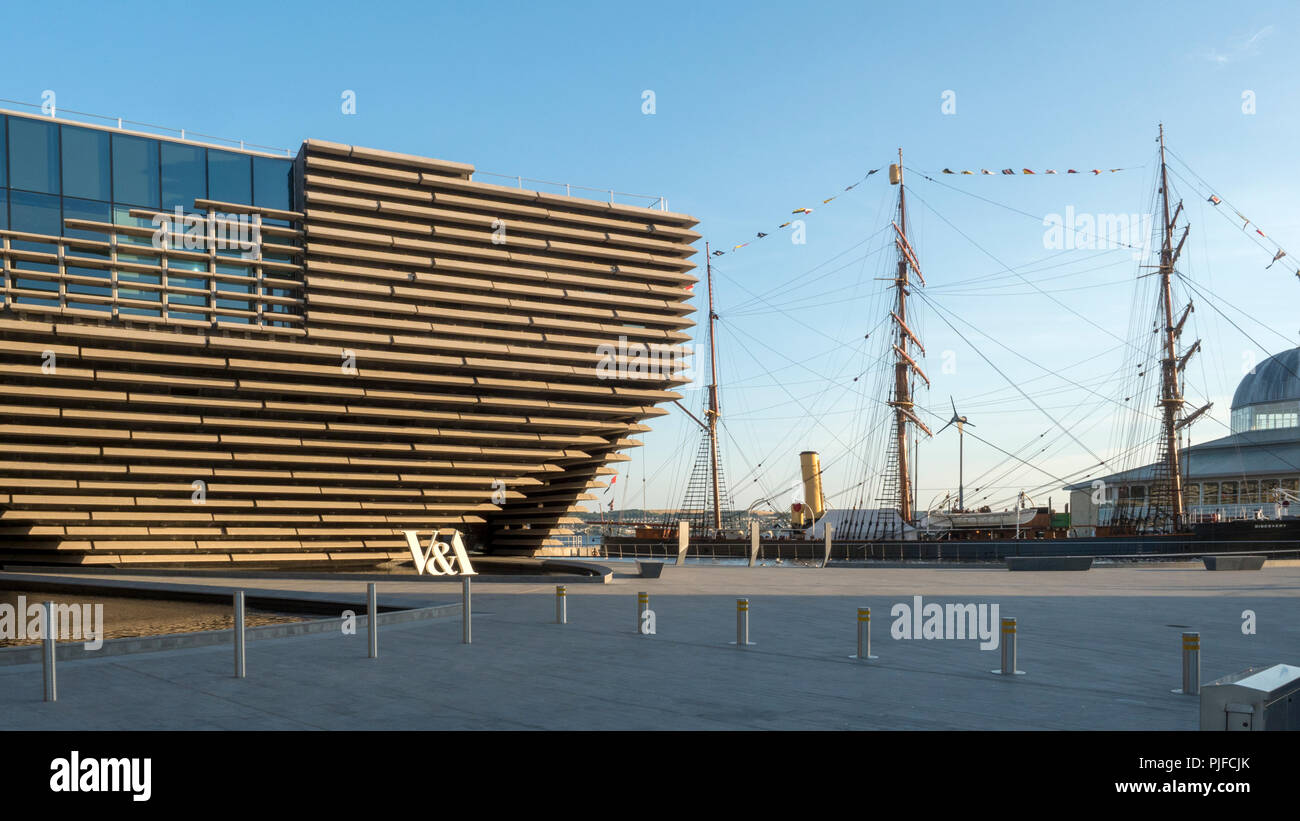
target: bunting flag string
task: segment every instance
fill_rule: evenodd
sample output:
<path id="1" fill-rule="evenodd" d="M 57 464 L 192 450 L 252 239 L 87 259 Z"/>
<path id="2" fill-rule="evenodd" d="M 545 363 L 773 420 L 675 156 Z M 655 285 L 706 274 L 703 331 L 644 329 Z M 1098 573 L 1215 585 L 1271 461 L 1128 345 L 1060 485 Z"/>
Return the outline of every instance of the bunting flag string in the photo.
<path id="1" fill-rule="evenodd" d="M 837 193 L 822 200 L 820 204 L 824 206 L 854 189 L 881 170 L 881 168 L 876 168 L 867 172 L 862 178 L 847 186 Z M 720 249 L 711 251 L 713 256 L 722 256 L 728 253 L 733 253 L 757 241 L 769 236 L 770 232 L 757 231 L 752 239 L 733 245 L 729 252 Z M 800 207 L 791 210 L 791 215 L 805 216 L 814 213 L 814 208 Z M 790 228 L 798 219 L 790 219 L 776 226 L 776 230 Z"/>
<path id="2" fill-rule="evenodd" d="M 1278 243 L 1263 232 L 1259 226 L 1255 224 L 1254 233 L 1260 237 L 1269 241 L 1273 246 L 1273 255 L 1269 264 L 1264 267 L 1266 271 L 1289 254 Z M 1242 223 L 1242 231 L 1244 232 L 1254 224 L 1251 219 L 1247 217 L 1230 205 L 1228 207 Z M 1225 202 L 1219 197 L 1211 192 L 1206 201 L 1217 208 Z M 1300 267 L 1297 267 L 1296 276 L 1300 279 Z"/>
<path id="3" fill-rule="evenodd" d="M 1002 175 L 1006 176 L 1027 175 L 1057 175 L 1061 173 L 1054 169 L 1045 169 L 1041 173 L 1028 168 L 1023 168 L 1019 174 L 1012 168 L 1001 169 L 1000 173 L 981 168 L 978 172 L 964 169 L 957 171 L 945 167 L 941 173 L 948 175 L 978 175 L 997 176 Z M 1075 174 L 1086 174 L 1090 173 L 1095 176 L 1105 173 L 1115 173 L 1130 170 L 1125 168 L 1095 169 L 1086 169 L 1082 171 L 1072 168 L 1062 173 L 1068 175 Z"/>

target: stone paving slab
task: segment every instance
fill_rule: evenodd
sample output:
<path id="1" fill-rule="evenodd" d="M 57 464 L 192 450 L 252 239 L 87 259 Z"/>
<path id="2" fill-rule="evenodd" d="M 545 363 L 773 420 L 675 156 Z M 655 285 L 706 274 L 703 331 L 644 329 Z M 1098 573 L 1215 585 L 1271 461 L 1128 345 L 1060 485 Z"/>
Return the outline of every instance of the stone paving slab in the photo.
<path id="1" fill-rule="evenodd" d="M 39 664 L 0 669 L 0 729 L 1073 729 L 1196 730 L 1199 700 L 1169 693 L 1180 684 L 1180 633 L 1188 628 L 1201 632 L 1204 682 L 1257 664 L 1300 663 L 1300 568 L 1281 567 L 1244 575 L 1180 568 L 1142 566 L 1055 573 L 1014 574 L 1000 569 L 915 569 L 667 568 L 662 579 L 616 578 L 614 584 L 568 588 L 569 625 L 555 625 L 553 585 L 498 584 L 474 590 L 474 644 L 462 645 L 458 618 L 383 627 L 378 660 L 366 659 L 365 635 L 321 634 L 250 643 L 247 680 L 233 679 L 230 648 L 204 648 L 69 662 L 59 666 L 60 702 L 42 703 Z M 1010 679 L 988 673 L 999 665 L 998 651 L 981 651 L 974 640 L 892 640 L 890 608 L 918 594 L 928 602 L 997 603 L 1002 614 L 1019 620 L 1019 667 L 1028 674 Z M 855 663 L 855 608 L 872 606 L 874 663 Z M 752 648 L 734 647 L 736 596 L 750 597 Z M 636 592 L 650 591 L 658 634 L 636 634 Z M 386 598 L 428 601 L 429 584 L 394 583 Z M 333 590 L 331 581 L 284 581 L 278 589 Z M 1248 608 L 1257 614 L 1257 635 L 1243 635 L 1241 613 Z"/>

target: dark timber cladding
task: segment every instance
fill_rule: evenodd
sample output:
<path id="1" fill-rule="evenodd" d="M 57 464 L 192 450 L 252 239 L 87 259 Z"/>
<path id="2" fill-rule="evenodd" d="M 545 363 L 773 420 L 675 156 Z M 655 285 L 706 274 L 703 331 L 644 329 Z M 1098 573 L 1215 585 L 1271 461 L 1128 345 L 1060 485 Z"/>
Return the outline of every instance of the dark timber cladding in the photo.
<path id="1" fill-rule="evenodd" d="M 312 140 L 303 145 L 294 167 L 294 211 L 199 200 L 197 209 L 261 215 L 264 243 L 245 273 L 232 269 L 212 252 L 151 248 L 151 228 L 79 221 L 77 228 L 102 234 L 98 240 L 0 230 L 4 302 L 0 325 L 0 559 L 81 564 L 371 562 L 407 556 L 403 530 L 459 529 L 487 550 L 530 553 L 557 544 L 579 503 L 591 499 L 627 449 L 683 381 L 670 374 L 604 379 L 602 344 L 679 346 L 689 339 L 695 220 L 686 215 L 474 182 L 472 166 Z M 151 315 L 128 311 L 142 292 L 153 293 Z M 230 307 L 228 288 L 247 303 L 243 313 Z M 93 299 L 72 285 L 103 286 Z"/>

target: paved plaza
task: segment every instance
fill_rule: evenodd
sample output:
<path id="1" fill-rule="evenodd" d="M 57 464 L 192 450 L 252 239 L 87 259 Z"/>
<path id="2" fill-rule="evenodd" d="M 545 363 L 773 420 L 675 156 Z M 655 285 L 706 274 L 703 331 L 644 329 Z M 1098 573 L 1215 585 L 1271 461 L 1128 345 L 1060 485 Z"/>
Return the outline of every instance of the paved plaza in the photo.
<path id="1" fill-rule="evenodd" d="M 635 578 L 633 565 L 618 563 L 612 584 L 568 583 L 568 625 L 556 625 L 554 584 L 479 581 L 473 588 L 473 644 L 462 644 L 459 614 L 380 627 L 378 660 L 366 658 L 366 628 L 248 642 L 247 679 L 232 678 L 232 649 L 227 645 L 65 660 L 58 663 L 59 701 L 44 703 L 40 664 L 0 664 L 0 729 L 49 729 L 1045 729 L 1196 730 L 1199 700 L 1169 693 L 1180 685 L 1180 633 L 1201 632 L 1204 682 L 1255 665 L 1300 663 L 1300 566 L 1271 566 L 1257 572 L 1210 572 L 1188 563 L 1098 567 L 1086 572 L 1010 572 L 1000 567 L 667 567 L 660 579 Z M 1019 622 L 1019 677 L 996 676 L 1000 651 L 981 651 L 976 640 L 891 639 L 891 607 L 919 595 L 928 603 L 994 604 Z M 141 574 L 110 577 L 173 585 L 190 584 L 303 592 L 364 608 L 363 579 L 183 577 Z M 408 577 L 380 582 L 380 604 L 419 607 L 460 602 L 460 583 Z M 874 662 L 856 662 L 856 607 L 872 607 Z M 751 648 L 734 647 L 737 596 L 750 599 Z M 648 591 L 657 634 L 637 634 L 637 592 Z M 1256 634 L 1242 634 L 1245 610 L 1255 612 Z"/>

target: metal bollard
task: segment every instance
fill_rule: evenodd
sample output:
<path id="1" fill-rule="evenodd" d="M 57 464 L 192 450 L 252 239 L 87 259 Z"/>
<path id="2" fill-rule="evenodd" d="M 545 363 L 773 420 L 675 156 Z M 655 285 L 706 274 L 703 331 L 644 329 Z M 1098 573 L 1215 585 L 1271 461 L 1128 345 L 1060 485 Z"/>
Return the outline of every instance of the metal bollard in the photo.
<path id="1" fill-rule="evenodd" d="M 1183 632 L 1182 637 L 1182 688 L 1173 690 L 1174 694 L 1196 695 L 1200 694 L 1200 679 L 1201 675 L 1200 654 L 1200 641 L 1199 632 Z"/>
<path id="2" fill-rule="evenodd" d="M 558 585 L 556 588 L 556 624 L 567 624 L 567 589 L 565 585 Z"/>
<path id="3" fill-rule="evenodd" d="M 1017 623 L 1015 618 L 1003 617 L 1001 621 L 1001 668 L 989 672 L 1002 675 L 1024 675 L 1025 673 L 1017 669 Z"/>
<path id="4" fill-rule="evenodd" d="M 737 622 L 736 633 L 737 637 L 734 643 L 737 647 L 744 647 L 753 644 L 749 639 L 749 603 L 747 598 L 737 598 Z"/>
<path id="5" fill-rule="evenodd" d="M 375 583 L 368 583 L 367 588 L 368 627 L 369 647 L 368 658 L 377 658 L 378 617 L 377 598 L 377 589 Z"/>
<path id="6" fill-rule="evenodd" d="M 871 654 L 871 638 L 870 607 L 858 607 L 857 612 L 857 630 L 858 650 L 857 654 L 849 657 L 861 661 L 873 660 L 879 657 Z"/>
<path id="7" fill-rule="evenodd" d="M 645 622 L 645 612 L 649 610 L 649 599 L 648 592 L 638 592 L 637 617 L 637 625 L 636 630 L 638 634 L 643 634 L 642 627 Z"/>
<path id="8" fill-rule="evenodd" d="M 246 678 L 245 625 L 245 591 L 236 591 L 233 596 L 234 618 L 234 638 L 235 678 Z"/>
<path id="9" fill-rule="evenodd" d="M 463 644 L 471 644 L 471 621 L 472 617 L 471 596 L 471 576 L 464 576 L 462 580 L 463 590 Z"/>
<path id="10" fill-rule="evenodd" d="M 44 700 L 48 702 L 57 701 L 56 658 L 56 635 L 57 627 L 54 616 L 54 602 L 44 602 L 44 630 L 42 636 L 43 658 Z M 25 613 L 18 616 L 25 617 Z"/>

